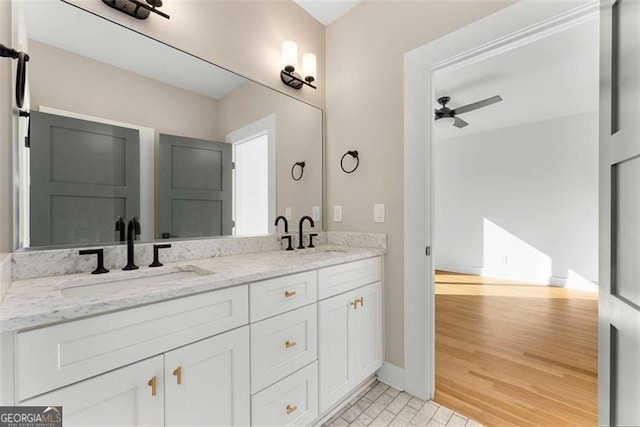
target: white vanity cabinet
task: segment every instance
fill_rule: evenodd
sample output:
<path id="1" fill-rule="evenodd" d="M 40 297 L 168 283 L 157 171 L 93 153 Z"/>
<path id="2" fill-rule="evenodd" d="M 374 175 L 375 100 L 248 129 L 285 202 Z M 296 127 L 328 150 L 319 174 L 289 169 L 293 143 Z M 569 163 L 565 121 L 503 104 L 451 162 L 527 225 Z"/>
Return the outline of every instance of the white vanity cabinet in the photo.
<path id="1" fill-rule="evenodd" d="M 22 402 L 21 405 L 32 406 L 50 406 L 54 405 L 63 407 L 63 422 L 65 426 L 83 427 L 96 426 L 163 426 L 164 419 L 163 356 L 159 355 L 60 389 Z"/>
<path id="2" fill-rule="evenodd" d="M 165 426 L 245 426 L 250 424 L 249 327 L 245 327 L 173 350 L 164 354 L 165 418 Z"/>
<path id="3" fill-rule="evenodd" d="M 382 367 L 382 306 L 381 257 L 372 258 L 182 297 L 141 306 L 14 332 L 11 341 L 15 358 L 11 366 L 11 390 L 14 400 L 3 404 L 62 406 L 64 426 L 213 426 L 309 425 L 317 421 Z"/>
<path id="4" fill-rule="evenodd" d="M 382 305 L 382 293 L 380 263 L 379 257 L 329 268 L 321 271 L 319 285 L 322 290 L 323 280 L 334 280 L 328 287 L 342 293 L 327 298 L 319 302 L 319 385 L 320 413 L 328 410 L 351 392 L 361 383 L 378 370 L 382 365 L 383 360 Z M 351 289 L 371 279 L 374 283 Z M 356 285 L 349 287 L 348 283 Z M 349 275 L 353 280 L 349 282 Z"/>

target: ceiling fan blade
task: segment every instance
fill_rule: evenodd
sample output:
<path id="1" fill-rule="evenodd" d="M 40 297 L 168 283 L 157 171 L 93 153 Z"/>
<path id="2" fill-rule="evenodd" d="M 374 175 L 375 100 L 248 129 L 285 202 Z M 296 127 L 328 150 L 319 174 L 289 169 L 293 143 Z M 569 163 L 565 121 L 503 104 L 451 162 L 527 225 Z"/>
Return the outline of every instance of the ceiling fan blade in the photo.
<path id="1" fill-rule="evenodd" d="M 479 109 L 504 100 L 498 95 L 483 100 L 457 108 L 453 110 L 453 114 L 460 114 L 465 113 Z"/>
<path id="2" fill-rule="evenodd" d="M 453 126 L 457 127 L 458 128 L 463 128 L 470 124 L 456 116 L 455 119 Z"/>

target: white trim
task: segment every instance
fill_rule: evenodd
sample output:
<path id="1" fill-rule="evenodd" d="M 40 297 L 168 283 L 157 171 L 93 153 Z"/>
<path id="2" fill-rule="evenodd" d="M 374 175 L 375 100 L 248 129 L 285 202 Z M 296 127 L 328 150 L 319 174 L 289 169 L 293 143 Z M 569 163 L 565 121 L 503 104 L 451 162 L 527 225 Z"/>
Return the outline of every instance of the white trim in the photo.
<path id="1" fill-rule="evenodd" d="M 262 135 L 266 132 L 268 137 L 268 167 L 269 171 L 268 182 L 268 189 L 269 197 L 268 220 L 269 228 L 268 233 L 272 234 L 276 233 L 275 220 L 277 209 L 277 188 L 276 165 L 276 148 L 277 144 L 276 137 L 276 115 L 272 114 L 259 120 L 227 134 L 225 138 L 225 142 L 235 144 L 257 136 Z M 235 211 L 235 202 L 234 204 L 234 213 Z"/>
<path id="2" fill-rule="evenodd" d="M 404 369 L 390 363 L 384 362 L 382 367 L 378 370 L 376 374 L 379 381 L 396 389 L 402 391 L 404 390 L 404 386 L 405 376 Z"/>
<path id="3" fill-rule="evenodd" d="M 345 407 L 346 404 L 358 399 L 363 396 L 367 392 L 370 385 L 377 379 L 374 375 L 363 382 L 360 386 L 355 388 L 355 390 L 337 403 L 327 412 L 314 422 L 313 425 L 315 427 L 319 427 L 324 424 L 341 410 Z"/>
<path id="4" fill-rule="evenodd" d="M 129 128 L 138 130 L 140 139 L 140 195 L 139 218 L 142 225 L 140 241 L 152 241 L 156 239 L 155 234 L 155 148 L 155 129 L 134 124 L 112 120 L 100 117 L 83 114 L 41 105 L 38 110 L 40 112 L 95 122 L 116 126 Z M 23 234 L 27 231 L 23 229 Z"/>
<path id="5" fill-rule="evenodd" d="M 574 2 L 551 2 L 521 1 L 498 12 L 405 54 L 404 61 L 404 264 L 405 389 L 408 393 L 423 399 L 432 399 L 435 391 L 435 319 L 434 266 L 431 259 L 425 256 L 425 246 L 432 244 L 433 216 L 433 181 L 431 129 L 434 110 L 432 81 L 434 73 L 450 67 L 466 65 L 471 61 L 476 61 L 564 29 L 569 25 L 597 16 L 600 4 L 596 1 L 588 1 L 576 7 Z"/>

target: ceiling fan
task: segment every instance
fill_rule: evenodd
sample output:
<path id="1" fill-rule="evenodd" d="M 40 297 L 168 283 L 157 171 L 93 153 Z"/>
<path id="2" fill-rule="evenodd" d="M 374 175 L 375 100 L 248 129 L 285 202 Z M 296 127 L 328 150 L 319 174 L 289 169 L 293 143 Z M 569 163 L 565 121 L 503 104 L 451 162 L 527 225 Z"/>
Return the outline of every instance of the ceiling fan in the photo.
<path id="1" fill-rule="evenodd" d="M 470 124 L 456 116 L 458 115 L 479 109 L 501 101 L 503 100 L 501 96 L 497 95 L 492 97 L 454 109 L 451 109 L 445 105 L 452 99 L 448 96 L 439 97 L 437 101 L 442 107 L 435 110 L 435 122 L 437 127 L 445 127 L 453 125 L 458 128 L 462 128 Z"/>

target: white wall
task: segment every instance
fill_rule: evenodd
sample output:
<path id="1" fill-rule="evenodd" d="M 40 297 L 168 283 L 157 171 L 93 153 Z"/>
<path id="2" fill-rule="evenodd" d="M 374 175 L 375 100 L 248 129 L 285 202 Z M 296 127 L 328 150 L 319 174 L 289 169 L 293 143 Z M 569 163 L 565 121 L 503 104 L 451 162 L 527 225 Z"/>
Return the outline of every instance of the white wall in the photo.
<path id="1" fill-rule="evenodd" d="M 2 57 L 0 61 L 0 252 L 11 252 L 13 244 L 13 164 L 12 155 L 13 126 L 14 120 L 12 114 L 14 90 L 12 83 L 12 71 L 16 65 L 14 61 Z M 10 1 L 0 1 L 0 42 L 6 46 L 12 47 L 11 7 Z"/>
<path id="2" fill-rule="evenodd" d="M 591 112 L 449 139 L 436 139 L 434 144 L 435 178 L 435 230 L 434 253 L 436 268 L 543 283 L 579 285 L 580 277 L 597 282 L 598 225 L 598 113 Z"/>
<path id="3" fill-rule="evenodd" d="M 325 216 L 328 229 L 338 231 L 366 231 L 388 233 L 388 252 L 384 261 L 385 343 L 385 360 L 400 367 L 404 366 L 404 289 L 403 266 L 403 127 L 404 123 L 403 92 L 404 53 L 510 5 L 511 1 L 364 1 L 326 28 L 327 91 L 326 114 Z M 341 171 L 339 163 L 342 154 L 356 148 L 361 157 L 360 168 L 349 176 Z M 386 206 L 386 223 L 373 223 L 373 206 L 383 202 Z M 332 222 L 333 205 L 343 205 L 343 223 Z"/>

